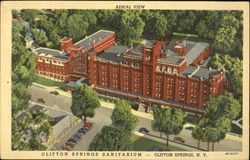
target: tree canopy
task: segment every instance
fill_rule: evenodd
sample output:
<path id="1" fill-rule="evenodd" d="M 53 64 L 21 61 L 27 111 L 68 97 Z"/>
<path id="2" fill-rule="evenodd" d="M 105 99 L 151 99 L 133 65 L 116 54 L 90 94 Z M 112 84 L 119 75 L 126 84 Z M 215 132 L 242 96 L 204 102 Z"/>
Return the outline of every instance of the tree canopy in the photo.
<path id="1" fill-rule="evenodd" d="M 152 122 L 152 128 L 156 131 L 161 132 L 167 135 L 167 144 L 168 146 L 169 136 L 169 135 L 174 134 L 178 134 L 183 128 L 184 123 L 185 125 L 185 121 L 186 113 L 185 113 L 179 109 L 172 108 L 168 107 L 164 107 L 163 109 L 159 109 L 153 112 L 154 119 Z"/>
<path id="2" fill-rule="evenodd" d="M 132 150 L 132 142 L 129 134 L 128 134 L 122 130 L 114 126 L 104 126 L 101 131 L 102 132 L 97 133 L 93 140 L 92 141 L 89 146 L 89 150 L 92 151 L 128 151 Z"/>
<path id="3" fill-rule="evenodd" d="M 71 110 L 74 115 L 79 118 L 82 119 L 83 115 L 84 117 L 84 122 L 86 122 L 86 118 L 89 117 L 94 117 L 96 108 L 100 107 L 100 103 L 96 93 L 91 87 L 86 84 L 80 84 L 80 85 L 74 88 L 72 92 L 72 101 Z"/>
<path id="4" fill-rule="evenodd" d="M 115 107 L 112 113 L 111 120 L 112 118 L 112 125 L 118 128 L 119 128 L 124 131 L 131 132 L 136 126 L 138 122 L 137 118 L 131 113 L 131 107 L 128 102 L 127 102 L 123 100 L 119 100 L 115 105 Z"/>

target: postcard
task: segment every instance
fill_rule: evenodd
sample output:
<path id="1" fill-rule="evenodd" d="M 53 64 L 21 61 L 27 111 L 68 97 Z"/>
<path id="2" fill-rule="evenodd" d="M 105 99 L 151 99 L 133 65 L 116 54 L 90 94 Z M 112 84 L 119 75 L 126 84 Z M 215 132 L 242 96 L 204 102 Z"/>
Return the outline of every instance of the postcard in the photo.
<path id="1" fill-rule="evenodd" d="M 194 2 L 112 1 L 15 1 L 1 2 L 1 114 L 0 155 L 2 159 L 156 159 L 200 159 L 204 160 L 219 159 L 235 159 L 244 160 L 249 158 L 249 55 L 249 4 L 244 2 Z"/>

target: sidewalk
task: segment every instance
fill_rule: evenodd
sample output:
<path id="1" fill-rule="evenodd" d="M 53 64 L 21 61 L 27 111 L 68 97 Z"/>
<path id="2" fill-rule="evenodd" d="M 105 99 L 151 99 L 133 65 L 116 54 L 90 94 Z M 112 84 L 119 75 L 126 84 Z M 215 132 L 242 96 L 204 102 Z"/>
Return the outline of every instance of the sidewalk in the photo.
<path id="1" fill-rule="evenodd" d="M 51 91 L 55 90 L 59 92 L 59 95 L 68 96 L 66 97 L 71 97 L 71 93 L 69 92 L 63 91 L 56 88 L 58 87 L 50 87 L 42 85 L 37 83 L 33 83 L 34 85 L 39 86 L 46 89 L 46 90 Z M 151 114 L 138 111 L 132 110 L 132 115 L 133 113 L 136 117 L 137 116 L 145 118 L 152 120 L 153 120 L 153 115 Z M 242 137 L 236 136 L 234 135 L 226 134 L 226 138 L 237 141 L 242 142 Z M 107 102 L 103 101 L 101 101 L 101 106 L 112 109 L 114 109 L 114 104 L 112 103 Z M 189 126 L 195 126 L 191 124 L 189 124 L 188 123 L 184 125 L 184 127 Z"/>

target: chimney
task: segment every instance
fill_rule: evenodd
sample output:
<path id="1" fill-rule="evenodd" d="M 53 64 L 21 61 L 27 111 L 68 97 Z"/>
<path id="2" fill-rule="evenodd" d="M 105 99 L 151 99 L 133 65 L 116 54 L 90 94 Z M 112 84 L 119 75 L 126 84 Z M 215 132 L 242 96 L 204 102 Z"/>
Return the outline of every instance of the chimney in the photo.
<path id="1" fill-rule="evenodd" d="M 67 51 L 69 47 L 71 47 L 73 45 L 72 38 L 68 37 L 64 37 L 64 38 L 60 40 L 60 50 L 63 51 Z"/>

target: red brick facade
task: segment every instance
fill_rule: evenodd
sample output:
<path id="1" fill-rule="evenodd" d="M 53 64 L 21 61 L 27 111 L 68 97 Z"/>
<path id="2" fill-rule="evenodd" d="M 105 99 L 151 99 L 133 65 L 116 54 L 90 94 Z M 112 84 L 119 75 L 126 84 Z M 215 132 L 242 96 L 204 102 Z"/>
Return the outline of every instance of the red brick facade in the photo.
<path id="1" fill-rule="evenodd" d="M 224 73 L 219 71 L 212 71 L 199 66 L 200 62 L 209 57 L 209 48 L 207 48 L 189 65 L 194 66 L 189 74 L 186 60 L 181 58 L 179 62 L 173 62 L 163 61 L 166 56 L 161 54 L 163 41 L 151 41 L 155 44 L 151 47 L 144 46 L 141 51 L 142 56 L 131 56 L 128 54 L 123 54 L 123 62 L 119 63 L 99 59 L 98 56 L 110 47 L 115 45 L 115 35 L 112 33 L 101 40 L 86 48 L 82 48 L 79 44 L 79 42 L 73 45 L 71 38 L 64 38 L 61 42 L 61 50 L 69 53 L 69 60 L 56 60 L 57 62 L 62 61 L 64 65 L 53 63 L 53 57 L 46 57 L 39 55 L 36 59 L 36 70 L 39 75 L 50 77 L 54 79 L 65 81 L 73 81 L 83 77 L 89 78 L 89 84 L 95 88 L 98 92 L 110 95 L 149 103 L 153 103 L 175 107 L 194 112 L 200 113 L 206 107 L 206 103 L 209 95 L 221 95 L 226 85 L 224 78 Z M 179 52 L 181 57 L 187 55 L 187 48 L 184 47 L 175 49 L 175 52 Z M 50 60 L 50 63 L 46 63 L 46 60 L 40 60 L 40 58 L 46 58 Z M 133 48 L 128 50 L 133 52 Z M 187 71 L 187 75 L 183 74 Z M 84 54 L 76 53 L 80 52 Z M 88 54 L 83 53 L 88 52 Z M 206 75 L 201 75 L 206 73 Z"/>

